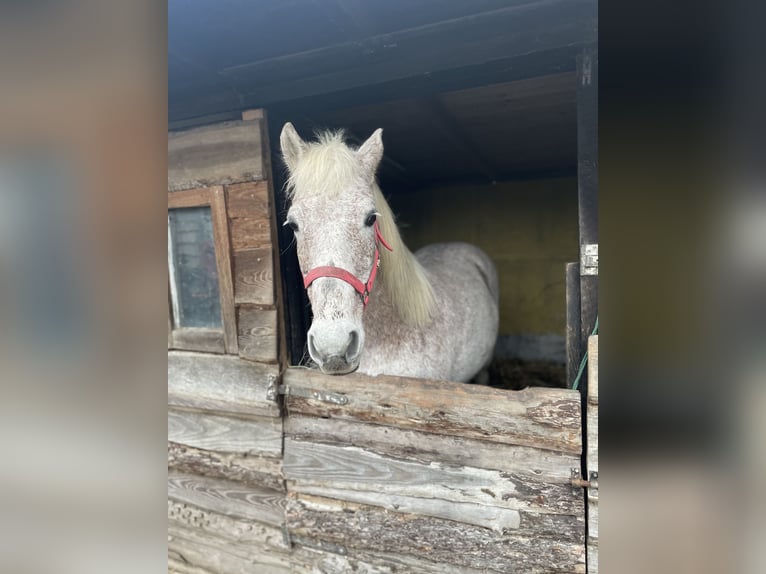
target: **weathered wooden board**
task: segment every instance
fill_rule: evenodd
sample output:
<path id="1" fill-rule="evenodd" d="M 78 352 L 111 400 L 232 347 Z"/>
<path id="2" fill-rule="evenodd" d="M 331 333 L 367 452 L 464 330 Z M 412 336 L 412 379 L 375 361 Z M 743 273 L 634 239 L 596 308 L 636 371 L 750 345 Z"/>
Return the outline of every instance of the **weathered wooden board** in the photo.
<path id="1" fill-rule="evenodd" d="M 229 542 L 210 536 L 203 537 L 196 535 L 194 530 L 190 529 L 180 532 L 168 526 L 168 571 L 186 574 L 291 574 L 290 557 L 286 552 L 280 552 L 273 547 Z"/>
<path id="2" fill-rule="evenodd" d="M 238 218 L 242 217 L 249 218 L 268 217 L 269 209 L 268 182 L 264 180 L 230 185 L 226 187 L 228 203 L 228 214 L 229 218 Z"/>
<path id="3" fill-rule="evenodd" d="M 234 270 L 235 283 L 234 288 L 235 300 L 236 304 L 253 304 L 269 306 L 274 304 L 273 260 L 271 248 L 263 248 L 239 251 L 234 253 Z"/>
<path id="4" fill-rule="evenodd" d="M 526 531 L 527 513 L 543 513 L 562 537 L 568 534 L 578 539 L 583 536 L 584 512 L 581 490 L 566 484 L 551 484 L 537 480 L 531 475 L 447 465 L 436 462 L 425 464 L 391 459 L 358 448 L 308 443 L 286 439 L 285 444 L 284 473 L 288 483 L 288 491 L 323 496 L 378 506 L 394 511 L 419 514 L 463 522 L 497 530 Z M 528 534 L 540 531 L 542 525 L 536 525 Z"/>
<path id="5" fill-rule="evenodd" d="M 588 387 L 586 413 L 587 448 L 586 455 L 586 463 L 589 477 L 592 481 L 595 474 L 598 478 L 598 366 L 599 360 L 598 355 L 598 335 L 588 337 Z M 599 537 L 598 530 L 599 521 L 598 502 L 598 486 L 586 488 L 587 494 L 587 542 L 588 574 L 598 574 L 598 541 Z"/>
<path id="6" fill-rule="evenodd" d="M 168 352 L 168 402 L 169 406 L 195 408 L 203 410 L 250 415 L 280 417 L 278 405 L 267 397 L 269 385 L 276 384 L 278 373 L 277 366 L 248 362 L 237 357 L 204 355 L 195 353 Z"/>
<path id="7" fill-rule="evenodd" d="M 173 442 L 168 442 L 168 468 L 186 474 L 192 474 L 235 481 L 248 485 L 256 485 L 285 492 L 285 485 L 281 458 L 223 453 L 194 448 Z"/>
<path id="8" fill-rule="evenodd" d="M 345 548 L 372 549 L 378 552 L 411 555 L 445 565 L 451 564 L 493 572 L 554 573 L 560 572 L 585 573 L 585 547 L 583 542 L 565 542 L 559 539 L 538 535 L 527 537 L 512 533 L 500 533 L 484 528 L 426 516 L 386 511 L 376 507 L 322 498 L 290 494 L 287 503 L 287 523 L 291 534 L 323 541 Z"/>
<path id="9" fill-rule="evenodd" d="M 445 564 L 439 564 L 413 556 L 399 553 L 383 553 L 371 551 L 362 551 L 355 549 L 343 549 L 343 554 L 321 550 L 321 542 L 296 536 L 292 540 L 294 545 L 291 560 L 294 574 L 339 574 L 352 573 L 375 574 L 486 574 L 486 571 Z"/>
<path id="10" fill-rule="evenodd" d="M 555 483 L 569 483 L 571 479 L 571 468 L 580 469 L 580 456 L 523 446 L 513 446 L 467 438 L 330 418 L 312 417 L 291 413 L 284 422 L 286 436 L 300 441 L 359 447 L 375 453 L 403 460 L 410 460 L 427 464 L 433 461 L 439 461 L 446 464 L 504 471 L 514 473 L 527 473 L 539 480 Z"/>
<path id="11" fill-rule="evenodd" d="M 241 357 L 265 363 L 277 363 L 277 313 L 275 309 L 268 310 L 246 307 L 240 307 L 238 311 L 239 352 Z"/>
<path id="12" fill-rule="evenodd" d="M 279 527 L 284 523 L 285 494 L 277 491 L 252 485 L 244 485 L 237 482 L 213 479 L 206 477 L 168 472 L 168 496 L 171 500 L 192 505 L 221 514 L 248 519 Z"/>
<path id="13" fill-rule="evenodd" d="M 172 191 L 221 184 L 263 179 L 264 173 L 262 158 L 260 125 L 258 121 L 232 121 L 179 132 L 171 132 L 168 136 L 168 190 Z"/>
<path id="14" fill-rule="evenodd" d="M 581 434 L 580 393 L 568 389 L 532 388 L 512 392 L 483 386 L 382 376 L 372 377 L 356 374 L 333 378 L 311 369 L 292 367 L 286 370 L 283 380 L 288 389 L 285 401 L 288 412 L 344 420 L 354 420 L 428 432 L 545 449 L 577 455 L 581 452 Z M 341 394 L 347 398 L 347 404 L 334 404 L 290 393 L 291 387 Z"/>
<path id="15" fill-rule="evenodd" d="M 248 249 L 265 248 L 270 248 L 271 244 L 271 236 L 270 219 L 266 214 L 260 217 L 241 217 L 230 220 L 231 230 L 231 240 L 233 251 L 239 251 Z"/>
<path id="16" fill-rule="evenodd" d="M 224 353 L 226 349 L 224 332 L 220 329 L 198 328 L 193 328 L 185 327 L 181 328 L 172 329 L 169 336 L 171 348 L 208 353 Z"/>
<path id="17" fill-rule="evenodd" d="M 170 527 L 185 536 L 190 536 L 189 530 L 195 531 L 198 537 L 213 536 L 231 542 L 264 545 L 285 550 L 289 549 L 284 536 L 283 531 L 280 527 L 271 526 L 255 521 L 219 513 L 191 504 L 168 499 L 168 522 Z"/>
<path id="18" fill-rule="evenodd" d="M 282 448 L 282 421 L 274 417 L 251 417 L 246 419 L 200 412 L 170 409 L 168 413 L 168 440 L 183 445 L 225 453 L 240 453 L 250 455 L 281 456 Z"/>

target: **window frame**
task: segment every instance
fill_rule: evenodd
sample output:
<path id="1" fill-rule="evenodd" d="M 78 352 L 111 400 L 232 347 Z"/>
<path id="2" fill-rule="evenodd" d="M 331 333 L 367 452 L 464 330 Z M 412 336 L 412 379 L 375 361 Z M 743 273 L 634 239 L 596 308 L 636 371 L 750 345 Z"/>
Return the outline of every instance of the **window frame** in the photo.
<path id="1" fill-rule="evenodd" d="M 168 349 L 208 352 L 224 354 L 238 354 L 238 348 L 231 254 L 231 247 L 224 186 L 218 185 L 214 186 L 168 192 L 168 210 L 198 207 L 210 207 L 211 215 L 221 311 L 221 328 L 183 327 L 175 324 L 171 291 L 171 278 L 172 270 L 168 261 Z"/>

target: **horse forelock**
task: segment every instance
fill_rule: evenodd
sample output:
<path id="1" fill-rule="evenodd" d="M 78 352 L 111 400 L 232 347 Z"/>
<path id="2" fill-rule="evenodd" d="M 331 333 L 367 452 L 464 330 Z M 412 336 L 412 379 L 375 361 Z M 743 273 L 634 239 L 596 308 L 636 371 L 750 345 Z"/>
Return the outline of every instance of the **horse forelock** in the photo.
<path id="1" fill-rule="evenodd" d="M 316 141 L 305 143 L 305 147 L 296 166 L 290 171 L 286 185 L 287 196 L 292 200 L 314 197 L 336 199 L 340 193 L 372 187 L 380 231 L 392 250 L 380 248 L 381 261 L 380 280 L 400 318 L 408 324 L 420 327 L 427 325 L 433 317 L 435 308 L 435 298 L 433 290 L 424 269 L 402 240 L 392 211 L 375 181 L 370 182 L 369 177 L 356 155 L 356 149 L 347 145 L 343 130 L 318 132 Z"/>
<path id="2" fill-rule="evenodd" d="M 364 169 L 355 154 L 356 150 L 346 144 L 343 130 L 323 131 L 316 134 L 317 141 L 305 142 L 305 148 L 296 166 L 289 172 L 286 187 L 287 194 L 290 199 L 321 196 L 334 199 L 340 192 L 352 188 L 355 183 L 364 181 Z"/>

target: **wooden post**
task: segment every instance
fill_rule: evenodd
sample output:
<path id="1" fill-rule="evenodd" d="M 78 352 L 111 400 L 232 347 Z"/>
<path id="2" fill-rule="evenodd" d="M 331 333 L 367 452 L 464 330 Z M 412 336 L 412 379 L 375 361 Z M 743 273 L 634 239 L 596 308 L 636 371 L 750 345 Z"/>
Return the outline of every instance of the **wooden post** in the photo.
<path id="1" fill-rule="evenodd" d="M 566 356 L 567 364 L 566 379 L 568 388 L 572 387 L 583 354 L 580 335 L 581 326 L 580 307 L 580 263 L 566 263 Z"/>
<path id="2" fill-rule="evenodd" d="M 580 246 L 581 254 L 585 245 L 598 244 L 598 54 L 597 47 L 587 47 L 578 58 L 577 114 L 578 176 L 578 203 Z M 593 329 L 598 311 L 598 275 L 581 275 L 585 271 L 581 268 L 580 296 L 581 302 L 581 312 L 580 348 L 585 349 L 587 345 L 587 340 Z"/>

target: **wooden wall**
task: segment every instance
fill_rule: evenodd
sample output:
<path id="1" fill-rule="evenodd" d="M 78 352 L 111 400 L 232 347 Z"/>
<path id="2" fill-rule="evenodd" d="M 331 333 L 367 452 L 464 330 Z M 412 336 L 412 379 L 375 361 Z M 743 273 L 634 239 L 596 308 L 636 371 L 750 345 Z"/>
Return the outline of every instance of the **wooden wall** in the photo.
<path id="1" fill-rule="evenodd" d="M 247 112 L 241 121 L 223 123 L 168 135 L 168 193 L 223 185 L 231 253 L 232 287 L 237 327 L 237 356 L 170 351 L 168 355 L 168 532 L 169 570 L 181 572 L 292 572 L 285 528 L 286 492 L 282 465 L 283 420 L 276 397 L 282 341 L 278 332 L 278 282 L 273 281 L 279 265 L 274 260 L 270 170 L 267 131 L 262 112 Z"/>
<path id="2" fill-rule="evenodd" d="M 414 573 L 585 572 L 585 500 L 582 487 L 572 486 L 573 473 L 579 472 L 582 435 L 579 393 L 561 389 L 533 389 L 517 392 L 454 383 L 356 375 L 329 377 L 312 370 L 285 366 L 279 274 L 265 119 L 260 112 L 247 112 L 241 120 L 169 135 L 169 191 L 217 185 L 224 186 L 233 273 L 233 297 L 236 308 L 238 355 L 168 351 L 168 557 L 170 571 L 190 573 Z"/>

